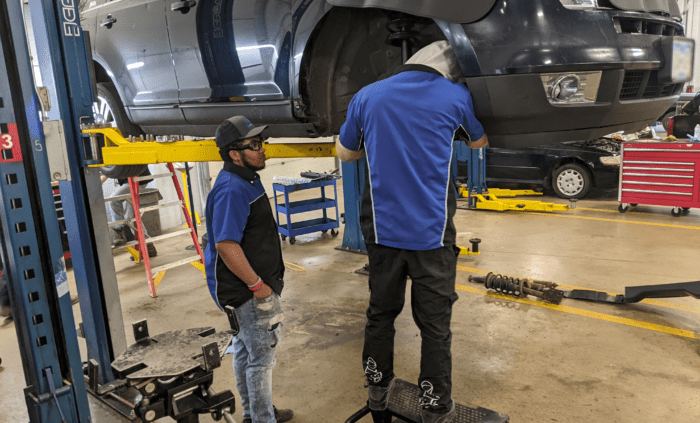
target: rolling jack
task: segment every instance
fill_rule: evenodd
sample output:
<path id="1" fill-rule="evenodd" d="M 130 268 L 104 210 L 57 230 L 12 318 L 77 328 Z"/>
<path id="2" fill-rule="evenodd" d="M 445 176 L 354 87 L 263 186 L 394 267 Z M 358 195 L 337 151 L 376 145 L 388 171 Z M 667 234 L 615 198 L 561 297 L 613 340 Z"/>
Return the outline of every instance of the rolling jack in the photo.
<path id="1" fill-rule="evenodd" d="M 387 410 L 381 411 L 370 411 L 368 404 L 345 421 L 345 423 L 356 423 L 366 416 L 371 414 L 374 423 L 422 423 L 421 410 L 419 399 L 421 392 L 419 386 L 396 378 L 394 389 L 390 396 Z M 455 404 L 456 414 L 452 423 L 506 423 L 510 421 L 509 416 L 490 410 L 474 406 Z M 398 419 L 393 420 L 394 416 Z"/>
<path id="2" fill-rule="evenodd" d="M 542 212 L 567 211 L 573 208 L 567 205 L 530 200 L 512 199 L 503 199 L 503 197 L 528 196 L 537 196 L 543 193 L 532 190 L 512 190 L 487 188 L 486 183 L 485 156 L 485 148 L 469 149 L 467 160 L 469 172 L 468 176 L 467 187 L 458 187 L 459 198 L 467 198 L 467 207 L 458 207 L 469 209 L 504 211 L 537 211 Z"/>
<path id="3" fill-rule="evenodd" d="M 213 370 L 221 365 L 222 352 L 229 346 L 237 330 L 218 332 L 209 327 L 170 331 L 150 337 L 146 319 L 133 323 L 135 343 L 112 362 L 112 370 L 119 379 L 107 385 L 98 385 L 96 381 L 97 363 L 91 360 L 86 367 L 86 377 L 92 393 L 99 397 L 108 396 L 118 402 L 117 406 L 104 402 L 131 421 L 152 422 L 169 416 L 178 423 L 198 423 L 200 414 L 210 414 L 215 421 L 223 419 L 228 423 L 235 423 L 232 414 L 235 410 L 235 398 L 229 389 L 215 394 L 212 388 Z M 229 320 L 235 323 L 235 315 L 232 308 L 226 307 Z"/>

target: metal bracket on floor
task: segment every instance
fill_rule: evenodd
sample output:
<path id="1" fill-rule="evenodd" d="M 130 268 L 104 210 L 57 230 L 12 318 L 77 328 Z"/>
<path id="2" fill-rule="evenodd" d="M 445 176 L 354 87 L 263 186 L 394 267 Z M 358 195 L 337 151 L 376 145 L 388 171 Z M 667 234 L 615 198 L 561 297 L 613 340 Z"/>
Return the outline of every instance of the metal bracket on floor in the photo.
<path id="1" fill-rule="evenodd" d="M 609 303 L 616 304 L 626 304 L 635 303 L 647 298 L 670 298 L 690 296 L 700 300 L 700 281 L 694 281 L 691 282 L 627 287 L 625 287 L 625 295 L 611 295 L 606 292 L 578 289 L 569 291 L 565 291 L 564 297 L 567 298 Z"/>

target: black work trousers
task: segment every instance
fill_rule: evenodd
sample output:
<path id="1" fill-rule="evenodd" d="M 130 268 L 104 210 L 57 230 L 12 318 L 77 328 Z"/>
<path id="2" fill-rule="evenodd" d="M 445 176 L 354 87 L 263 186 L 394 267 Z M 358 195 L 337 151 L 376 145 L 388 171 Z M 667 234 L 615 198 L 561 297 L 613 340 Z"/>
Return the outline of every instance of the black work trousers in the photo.
<path id="1" fill-rule="evenodd" d="M 453 303 L 458 299 L 455 290 L 456 267 L 458 251 L 453 246 L 424 251 L 405 250 L 374 244 L 368 244 L 369 267 L 370 303 L 368 308 L 363 355 L 363 366 L 369 385 L 386 385 L 394 376 L 393 369 L 395 328 L 394 323 L 404 306 L 407 277 L 411 278 L 411 303 L 413 319 L 420 330 L 422 340 L 419 385 L 422 391 L 420 402 L 422 406 L 440 412 L 448 410 L 451 404 L 451 371 L 451 334 L 450 325 Z"/>

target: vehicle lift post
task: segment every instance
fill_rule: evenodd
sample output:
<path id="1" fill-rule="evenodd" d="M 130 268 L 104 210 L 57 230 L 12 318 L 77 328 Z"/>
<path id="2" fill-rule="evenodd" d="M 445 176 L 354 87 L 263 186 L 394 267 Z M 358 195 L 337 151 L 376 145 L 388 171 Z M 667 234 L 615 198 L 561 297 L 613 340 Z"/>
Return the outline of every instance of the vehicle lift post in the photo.
<path id="1" fill-rule="evenodd" d="M 40 63 L 42 79 L 48 90 L 51 104 L 50 121 L 43 124 L 56 124 L 65 137 L 58 145 L 46 145 L 52 156 L 65 155 L 67 159 L 58 178 L 67 229 L 74 272 L 82 316 L 82 329 L 87 347 L 87 361 L 98 362 L 97 383 L 105 384 L 115 380 L 109 365 L 127 346 L 114 265 L 110 246 L 109 233 L 98 169 L 86 167 L 100 150 L 90 144 L 90 139 L 82 135 L 79 124 L 92 122 L 95 89 L 89 53 L 89 37 L 80 27 L 78 2 L 72 1 L 30 0 L 29 6 Z"/>
<path id="2" fill-rule="evenodd" d="M 2 140 L 2 158 L 0 166 L 1 219 L 3 239 L 3 259 L 6 269 L 18 340 L 27 386 L 24 391 L 31 422 L 90 422 L 90 415 L 68 285 L 51 185 L 51 178 L 32 75 L 20 2 L 0 0 L 0 122 L 0 136 Z"/>

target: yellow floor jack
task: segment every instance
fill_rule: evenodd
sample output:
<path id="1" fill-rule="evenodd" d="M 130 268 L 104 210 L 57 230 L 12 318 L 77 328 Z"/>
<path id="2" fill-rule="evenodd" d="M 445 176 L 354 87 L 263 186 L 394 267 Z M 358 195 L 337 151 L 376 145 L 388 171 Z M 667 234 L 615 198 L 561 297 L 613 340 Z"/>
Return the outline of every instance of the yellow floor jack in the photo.
<path id="1" fill-rule="evenodd" d="M 531 196 L 537 196 L 543 193 L 532 190 L 515 190 L 487 188 L 486 183 L 485 158 L 485 148 L 471 150 L 467 153 L 468 173 L 467 186 L 458 187 L 459 198 L 467 198 L 468 209 L 503 211 L 535 211 L 542 212 L 567 211 L 573 208 L 568 205 L 529 200 L 515 199 L 506 199 L 502 197 Z"/>

